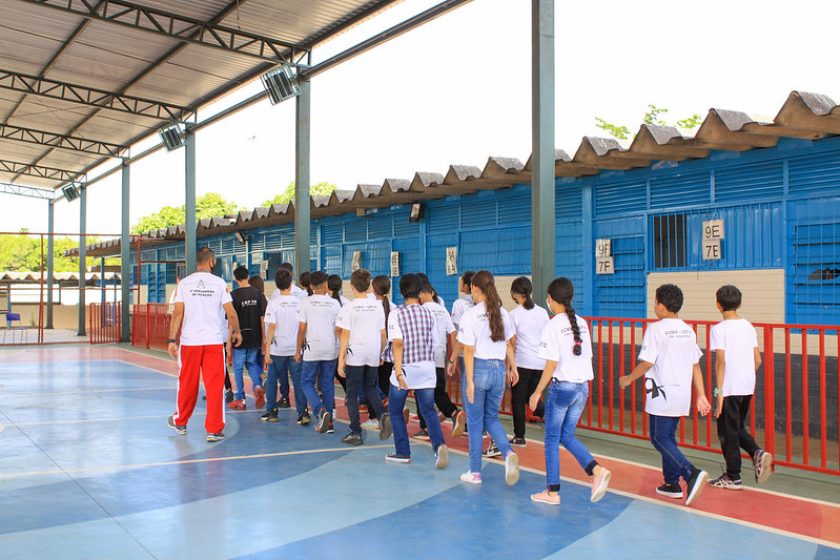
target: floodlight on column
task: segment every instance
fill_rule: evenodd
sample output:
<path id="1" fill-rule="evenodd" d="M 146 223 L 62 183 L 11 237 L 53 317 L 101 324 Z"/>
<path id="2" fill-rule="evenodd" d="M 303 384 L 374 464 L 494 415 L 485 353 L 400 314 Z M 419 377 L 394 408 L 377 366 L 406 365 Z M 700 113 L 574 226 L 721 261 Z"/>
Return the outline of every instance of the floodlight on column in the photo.
<path id="1" fill-rule="evenodd" d="M 80 196 L 78 188 L 74 185 L 65 185 L 61 190 L 64 197 L 67 202 L 71 202 L 79 198 Z"/>
<path id="2" fill-rule="evenodd" d="M 271 104 L 274 105 L 291 98 L 300 95 L 301 89 L 290 65 L 285 65 L 261 75 L 261 80 L 268 96 Z"/>
<path id="3" fill-rule="evenodd" d="M 167 151 L 172 151 L 185 145 L 185 138 L 183 133 L 177 124 L 169 124 L 171 125 L 166 125 L 159 130 L 159 134 L 164 145 Z"/>

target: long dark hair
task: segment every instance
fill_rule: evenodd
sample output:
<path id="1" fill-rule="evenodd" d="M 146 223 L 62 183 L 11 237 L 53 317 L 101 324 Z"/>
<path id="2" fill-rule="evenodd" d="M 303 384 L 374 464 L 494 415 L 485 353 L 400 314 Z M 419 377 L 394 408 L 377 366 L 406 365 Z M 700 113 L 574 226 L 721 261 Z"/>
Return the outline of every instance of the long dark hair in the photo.
<path id="1" fill-rule="evenodd" d="M 328 276 L 327 284 L 331 297 L 335 298 L 341 305 L 341 297 L 340 293 L 343 286 L 343 281 L 339 275 L 334 274 Z"/>
<path id="2" fill-rule="evenodd" d="M 511 294 L 515 294 L 524 297 L 525 299 L 523 306 L 526 310 L 530 310 L 536 307 L 532 298 L 533 286 L 532 282 L 526 276 L 520 276 L 513 281 L 511 287 Z"/>
<path id="3" fill-rule="evenodd" d="M 501 299 L 495 287 L 493 274 L 488 271 L 483 270 L 476 273 L 471 280 L 471 286 L 477 287 L 486 298 L 485 305 L 488 314 L 488 318 L 491 334 L 491 341 L 498 342 L 505 340 L 505 333 L 504 324 L 501 313 L 502 303 Z"/>
<path id="4" fill-rule="evenodd" d="M 389 277 L 385 275 L 379 275 L 374 277 L 371 283 L 373 288 L 374 294 L 383 298 L 381 301 L 385 312 L 386 324 L 391 310 L 388 295 L 391 289 L 391 281 Z"/>
<path id="5" fill-rule="evenodd" d="M 564 306 L 567 317 L 570 323 L 574 338 L 574 346 L 573 351 L 574 355 L 581 355 L 582 351 L 582 341 L 575 311 L 572 305 L 572 301 L 574 294 L 574 287 L 572 281 L 565 277 L 558 277 L 550 283 L 547 291 L 552 300 Z"/>
<path id="6" fill-rule="evenodd" d="M 426 274 L 421 272 L 422 273 L 416 273 L 421 279 L 424 285 L 427 285 L 430 290 L 428 293 L 431 293 L 434 302 L 440 304 L 442 300 L 432 284 Z"/>

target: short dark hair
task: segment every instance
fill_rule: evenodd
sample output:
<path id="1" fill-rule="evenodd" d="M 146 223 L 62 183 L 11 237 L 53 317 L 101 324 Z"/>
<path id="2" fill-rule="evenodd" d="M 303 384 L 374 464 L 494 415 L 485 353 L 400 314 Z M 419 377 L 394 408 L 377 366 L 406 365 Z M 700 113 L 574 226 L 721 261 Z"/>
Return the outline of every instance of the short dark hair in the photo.
<path id="1" fill-rule="evenodd" d="M 328 276 L 325 272 L 321 271 L 316 271 L 311 273 L 310 280 L 310 286 L 313 287 L 322 285 L 328 282 Z"/>
<path id="2" fill-rule="evenodd" d="M 353 271 L 350 278 L 350 282 L 353 288 L 360 292 L 365 292 L 369 289 L 371 281 L 371 275 L 369 271 L 365 269 L 358 269 Z"/>
<path id="3" fill-rule="evenodd" d="M 262 277 L 258 275 L 252 275 L 249 279 L 249 285 L 254 288 L 258 290 L 260 294 L 264 294 L 264 281 Z"/>
<path id="4" fill-rule="evenodd" d="M 200 264 L 206 263 L 215 258 L 215 254 L 210 248 L 205 246 L 200 248 L 197 253 L 196 260 L 197 263 Z"/>
<path id="5" fill-rule="evenodd" d="M 278 268 L 286 270 L 291 274 L 293 274 L 293 267 L 292 263 L 284 262 L 278 266 L 280 267 Z"/>
<path id="6" fill-rule="evenodd" d="M 400 287 L 400 291 L 404 299 L 418 299 L 423 288 L 423 282 L 419 274 L 409 273 L 401 277 L 399 285 Z"/>
<path id="7" fill-rule="evenodd" d="M 679 312 L 683 305 L 684 299 L 682 290 L 677 286 L 673 284 L 665 284 L 660 286 L 656 289 L 655 296 L 656 301 L 664 306 L 669 311 L 673 313 Z"/>
<path id="8" fill-rule="evenodd" d="M 716 297 L 717 302 L 723 311 L 732 311 L 740 308 L 742 301 L 742 293 L 735 285 L 724 285 L 717 290 Z"/>
<path id="9" fill-rule="evenodd" d="M 286 269 L 281 267 L 276 273 L 275 278 L 275 283 L 278 289 L 282 290 L 286 290 L 290 288 L 292 281 L 292 274 Z"/>
<path id="10" fill-rule="evenodd" d="M 305 289 L 307 289 L 310 287 L 311 279 L 311 272 L 305 271 L 300 274 L 299 279 L 300 286 Z"/>
<path id="11" fill-rule="evenodd" d="M 465 271 L 461 277 L 461 278 L 463 282 L 466 287 L 471 287 L 472 279 L 475 273 L 474 271 Z"/>
<path id="12" fill-rule="evenodd" d="M 248 280 L 249 276 L 249 271 L 247 267 L 243 265 L 239 265 L 233 272 L 234 278 L 238 281 Z"/>

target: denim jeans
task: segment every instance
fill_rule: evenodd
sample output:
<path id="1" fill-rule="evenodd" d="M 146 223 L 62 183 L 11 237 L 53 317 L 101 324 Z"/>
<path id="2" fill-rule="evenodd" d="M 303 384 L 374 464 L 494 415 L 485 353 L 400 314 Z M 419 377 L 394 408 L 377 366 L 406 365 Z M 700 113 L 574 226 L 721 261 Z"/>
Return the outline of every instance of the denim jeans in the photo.
<path id="1" fill-rule="evenodd" d="M 474 359 L 474 402 L 470 403 L 466 395 L 466 374 L 462 378 L 462 387 L 464 387 L 464 401 L 469 429 L 469 446 L 470 472 L 479 473 L 481 469 L 482 451 L 483 442 L 482 435 L 485 428 L 505 458 L 513 450 L 508 440 L 507 435 L 499 419 L 498 413 L 504 395 L 506 384 L 505 362 L 501 360 L 494 360 Z"/>
<path id="2" fill-rule="evenodd" d="M 662 456 L 662 467 L 664 478 L 666 484 L 677 484 L 681 475 L 687 481 L 696 467 L 681 453 L 677 445 L 675 434 L 681 417 L 674 417 L 650 415 L 650 438 L 653 445 Z"/>
<path id="3" fill-rule="evenodd" d="M 333 413 L 334 405 L 334 379 L 337 367 L 337 359 L 320 361 L 303 361 L 301 368 L 301 385 L 307 401 L 315 414 L 319 414 L 323 410 Z M 323 393 L 320 398 L 316 390 L 316 381 Z"/>
<path id="4" fill-rule="evenodd" d="M 392 425 L 395 448 L 397 455 L 410 456 L 411 451 L 403 411 L 409 392 L 391 384 L 390 387 L 388 407 Z M 428 417 L 428 430 L 433 449 L 437 450 L 439 446 L 445 443 L 439 420 L 434 408 L 434 388 L 426 389 L 413 389 L 418 408 Z"/>
<path id="5" fill-rule="evenodd" d="M 235 399 L 244 401 L 245 397 L 243 374 L 243 370 L 246 366 L 254 388 L 258 387 L 262 385 L 261 376 L 263 367 L 258 361 L 260 352 L 258 348 L 238 348 L 234 347 L 232 359 L 236 388 Z"/>
<path id="6" fill-rule="evenodd" d="M 376 417 L 381 418 L 384 411 L 377 389 L 378 377 L 378 366 L 345 366 L 347 388 L 345 401 L 350 421 L 350 431 L 357 434 L 361 434 L 359 407 L 361 394 L 365 396 L 369 407 L 375 411 Z"/>
<path id="7" fill-rule="evenodd" d="M 301 384 L 301 363 L 295 361 L 293 356 L 281 356 L 271 355 L 272 367 L 269 368 L 266 383 L 266 411 L 270 411 L 276 407 L 277 395 L 277 385 L 279 380 L 281 396 L 288 398 L 289 393 L 288 386 L 289 383 L 288 378 L 291 376 L 294 393 L 295 407 L 299 417 L 306 409 L 306 399 Z M 286 391 L 284 395 L 283 391 L 283 380 L 285 379 Z"/>
<path id="8" fill-rule="evenodd" d="M 576 425 L 586 405 L 589 392 L 588 383 L 575 383 L 564 381 L 552 381 L 549 386 L 545 407 L 545 443 L 544 447 L 545 453 L 547 484 L 551 490 L 559 489 L 560 477 L 559 444 L 561 444 L 572 454 L 583 469 L 590 475 L 596 463 L 592 455 L 580 441 L 576 439 L 575 434 Z"/>

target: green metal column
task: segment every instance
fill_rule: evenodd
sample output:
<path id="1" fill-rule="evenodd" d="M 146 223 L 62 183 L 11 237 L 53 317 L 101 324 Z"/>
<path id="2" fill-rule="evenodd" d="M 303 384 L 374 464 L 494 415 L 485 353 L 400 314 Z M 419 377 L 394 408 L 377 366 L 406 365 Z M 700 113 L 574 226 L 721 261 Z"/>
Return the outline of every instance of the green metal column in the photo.
<path id="1" fill-rule="evenodd" d="M 301 94 L 296 98 L 296 140 L 294 222 L 295 246 L 295 261 L 294 266 L 296 275 L 310 270 L 310 122 L 311 86 L 309 81 L 300 81 Z"/>
<path id="2" fill-rule="evenodd" d="M 131 273 L 130 260 L 130 247 L 131 243 L 130 232 L 130 167 L 125 159 L 122 166 L 122 204 L 121 209 L 122 213 L 121 220 L 121 264 L 120 271 L 121 303 L 120 307 L 121 317 L 121 342 L 130 342 L 130 277 Z"/>
<path id="3" fill-rule="evenodd" d="M 46 257 L 47 261 L 46 265 L 47 269 L 47 296 L 46 319 L 46 329 L 54 329 L 53 312 L 53 298 L 54 276 L 54 234 L 55 228 L 54 221 L 54 200 L 48 201 L 48 226 L 47 253 Z"/>
<path id="4" fill-rule="evenodd" d="M 78 336 L 86 336 L 86 303 L 85 298 L 86 276 L 86 248 L 87 244 L 86 233 L 86 201 L 87 197 L 86 190 L 86 185 L 80 186 L 80 196 L 79 200 L 80 204 L 79 247 L 79 287 L 78 310 Z"/>
<path id="5" fill-rule="evenodd" d="M 554 0 L 532 0 L 532 275 L 536 302 L 544 301 L 543 295 L 555 272 L 555 254 L 556 232 L 554 157 L 555 153 L 554 102 Z"/>
<path id="6" fill-rule="evenodd" d="M 185 248 L 186 271 L 188 275 L 195 272 L 197 247 L 196 237 L 197 231 L 196 208 L 196 153 L 195 132 L 190 125 L 187 125 L 185 132 Z"/>

